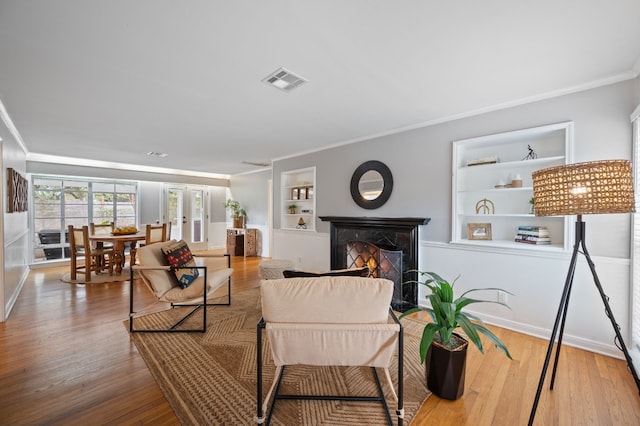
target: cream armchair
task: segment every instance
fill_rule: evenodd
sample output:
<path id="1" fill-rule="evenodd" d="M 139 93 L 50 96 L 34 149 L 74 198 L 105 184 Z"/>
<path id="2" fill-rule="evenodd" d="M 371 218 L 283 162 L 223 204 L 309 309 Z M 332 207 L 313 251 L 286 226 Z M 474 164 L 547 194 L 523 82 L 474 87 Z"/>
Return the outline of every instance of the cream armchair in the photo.
<path id="1" fill-rule="evenodd" d="M 265 280 L 261 281 L 262 318 L 257 327 L 257 414 L 255 421 L 260 424 L 265 422 L 265 414 L 268 410 L 267 425 L 270 421 L 278 399 L 306 399 L 364 401 L 378 401 L 384 406 L 388 422 L 393 423 L 380 383 L 376 368 L 383 369 L 389 387 L 397 403 L 398 424 L 401 425 L 404 414 L 402 398 L 403 386 L 403 328 L 390 306 L 394 283 L 385 279 L 350 277 L 320 277 Z M 296 364 L 319 366 L 366 366 L 371 367 L 380 395 L 359 397 L 344 395 L 280 395 L 278 391 L 286 365 Z M 262 335 L 265 330 L 276 369 L 274 381 L 263 401 L 262 395 Z M 396 394 L 388 369 L 396 350 L 398 355 L 398 381 Z M 273 403 L 268 411 L 269 401 L 273 392 Z"/>
<path id="2" fill-rule="evenodd" d="M 206 265 L 199 264 L 177 268 L 169 266 L 162 249 L 177 244 L 175 240 L 147 245 L 138 249 L 137 253 L 139 265 L 131 265 L 129 331 L 134 332 L 206 332 L 206 307 L 214 304 L 208 301 L 212 293 L 227 283 L 227 301 L 223 303 L 215 303 L 215 305 L 231 305 L 231 276 L 233 271 L 230 267 L 230 258 L 229 254 L 221 255 L 201 255 L 193 254 L 194 257 L 206 259 Z M 133 290 L 134 272 L 138 272 L 142 280 L 156 297 L 158 302 L 170 303 L 171 308 L 192 307 L 191 310 L 172 326 L 168 328 L 156 329 L 136 329 L 133 320 L 143 314 L 135 311 Z M 179 269 L 198 270 L 198 276 L 187 288 L 182 288 L 178 283 L 174 273 Z M 188 329 L 178 327 L 201 308 L 203 311 L 202 328 Z"/>

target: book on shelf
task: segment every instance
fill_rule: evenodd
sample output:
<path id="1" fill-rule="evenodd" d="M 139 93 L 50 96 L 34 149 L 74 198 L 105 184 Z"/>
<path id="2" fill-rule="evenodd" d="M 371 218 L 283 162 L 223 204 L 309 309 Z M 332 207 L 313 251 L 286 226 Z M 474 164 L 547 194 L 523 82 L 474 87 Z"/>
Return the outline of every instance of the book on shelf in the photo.
<path id="1" fill-rule="evenodd" d="M 519 239 L 515 239 L 515 242 L 519 243 L 535 245 L 550 245 L 551 243 L 551 241 L 536 241 Z"/>
<path id="2" fill-rule="evenodd" d="M 472 166 L 488 164 L 494 164 L 499 162 L 499 161 L 498 157 L 493 156 L 495 157 L 489 157 L 477 159 L 469 160 L 468 159 L 466 165 L 468 166 Z"/>
<path id="3" fill-rule="evenodd" d="M 547 237 L 550 235 L 548 230 L 534 231 L 528 231 L 518 230 L 518 234 L 521 235 L 525 235 L 539 237 Z"/>
<path id="4" fill-rule="evenodd" d="M 520 230 L 525 231 L 533 231 L 548 230 L 548 228 L 544 226 L 529 226 L 519 225 L 518 228 L 519 232 Z"/>
<path id="5" fill-rule="evenodd" d="M 539 237 L 549 237 L 549 232 L 548 228 L 544 227 L 526 226 L 518 226 L 518 235 L 523 235 Z"/>
<path id="6" fill-rule="evenodd" d="M 538 245 L 547 244 L 551 244 L 551 239 L 548 237 L 542 237 L 530 235 L 523 235 L 519 233 L 518 233 L 515 238 L 516 243 L 517 242 L 529 244 L 540 244 Z"/>

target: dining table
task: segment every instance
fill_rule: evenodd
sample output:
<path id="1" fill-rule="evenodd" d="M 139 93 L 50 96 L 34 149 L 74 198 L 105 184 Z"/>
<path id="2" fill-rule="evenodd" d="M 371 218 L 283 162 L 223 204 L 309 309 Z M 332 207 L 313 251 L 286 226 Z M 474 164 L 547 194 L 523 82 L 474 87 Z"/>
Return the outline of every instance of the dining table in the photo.
<path id="1" fill-rule="evenodd" d="M 139 231 L 135 233 L 125 234 L 118 233 L 114 234 L 97 234 L 88 236 L 90 241 L 100 244 L 109 243 L 113 244 L 115 273 L 120 275 L 125 265 L 125 247 L 126 243 L 130 243 L 130 264 L 135 264 L 136 246 L 138 241 L 145 241 L 147 233 Z"/>

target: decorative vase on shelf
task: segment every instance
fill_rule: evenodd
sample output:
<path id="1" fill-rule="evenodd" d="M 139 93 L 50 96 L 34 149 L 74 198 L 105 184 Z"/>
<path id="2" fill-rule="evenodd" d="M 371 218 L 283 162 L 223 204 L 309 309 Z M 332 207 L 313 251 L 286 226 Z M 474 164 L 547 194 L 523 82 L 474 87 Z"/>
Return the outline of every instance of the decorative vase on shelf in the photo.
<path id="1" fill-rule="evenodd" d="M 534 198 L 531 198 L 530 202 L 529 200 L 529 207 L 530 205 L 529 212 L 530 214 L 534 214 L 535 216 L 535 207 Z"/>

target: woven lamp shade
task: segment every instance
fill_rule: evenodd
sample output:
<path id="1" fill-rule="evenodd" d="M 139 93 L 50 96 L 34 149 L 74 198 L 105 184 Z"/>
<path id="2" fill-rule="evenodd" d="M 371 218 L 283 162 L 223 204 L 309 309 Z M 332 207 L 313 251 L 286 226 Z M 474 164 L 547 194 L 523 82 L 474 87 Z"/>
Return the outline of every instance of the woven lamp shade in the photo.
<path id="1" fill-rule="evenodd" d="M 625 213 L 635 212 L 631 164 L 629 160 L 608 160 L 573 164 L 548 168 L 532 172 L 535 206 L 535 212 L 537 216 Z"/>

